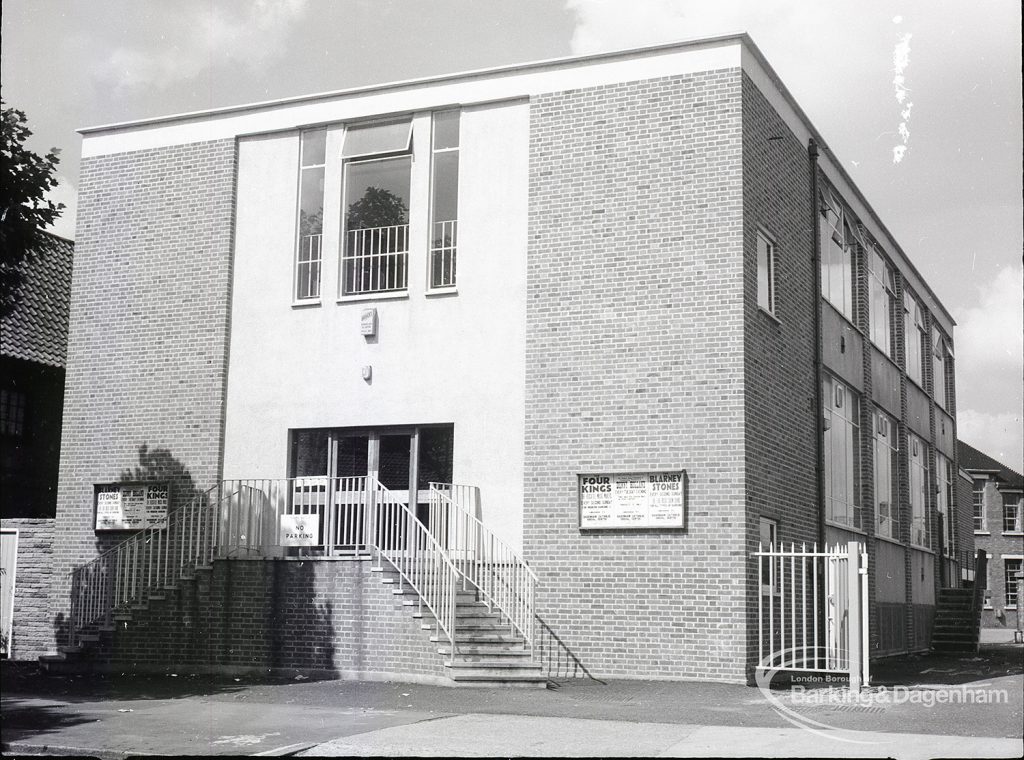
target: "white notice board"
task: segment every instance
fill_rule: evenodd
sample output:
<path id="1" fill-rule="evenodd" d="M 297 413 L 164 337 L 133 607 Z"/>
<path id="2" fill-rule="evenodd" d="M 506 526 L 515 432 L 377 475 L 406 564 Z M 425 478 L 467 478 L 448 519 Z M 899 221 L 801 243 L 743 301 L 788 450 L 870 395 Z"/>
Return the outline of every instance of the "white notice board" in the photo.
<path id="1" fill-rule="evenodd" d="M 151 528 L 161 528 L 166 526 L 169 502 L 169 482 L 157 482 L 153 483 L 97 484 L 95 491 L 95 531 L 120 530 L 133 530 Z"/>
<path id="2" fill-rule="evenodd" d="M 579 524 L 581 529 L 661 528 L 684 528 L 684 475 L 682 470 L 656 472 L 603 474 L 578 474 Z"/>

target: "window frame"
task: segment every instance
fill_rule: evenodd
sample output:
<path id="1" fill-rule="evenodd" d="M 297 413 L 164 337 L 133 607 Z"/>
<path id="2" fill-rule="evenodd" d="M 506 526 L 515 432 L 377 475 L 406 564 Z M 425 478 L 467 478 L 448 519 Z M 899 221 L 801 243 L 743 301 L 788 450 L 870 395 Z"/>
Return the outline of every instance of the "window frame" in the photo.
<path id="1" fill-rule="evenodd" d="M 820 211 L 823 221 L 819 223 L 819 233 L 821 277 L 822 288 L 821 296 L 851 323 L 855 321 L 856 285 L 856 258 L 854 254 L 853 244 L 855 236 L 842 204 L 832 192 L 821 192 L 820 197 L 821 202 Z M 833 263 L 833 244 L 839 255 L 841 272 L 839 284 L 833 283 L 830 275 Z M 838 304 L 835 299 L 837 292 L 843 296 Z"/>
<path id="2" fill-rule="evenodd" d="M 900 519 L 901 515 L 899 465 L 899 423 L 895 418 L 880 409 L 875 408 L 872 415 L 874 426 L 873 439 L 875 530 L 876 535 L 898 541 L 900 537 Z M 883 456 L 888 465 L 889 491 L 888 513 L 886 517 L 888 524 L 888 531 L 883 533 L 879 486 L 881 479 L 879 469 Z"/>
<path id="3" fill-rule="evenodd" d="M 987 514 L 985 500 L 986 480 L 974 480 L 972 484 L 972 505 L 974 513 L 974 533 L 988 535 Z"/>
<path id="4" fill-rule="evenodd" d="M 323 271 L 323 230 L 327 166 L 327 126 L 320 126 L 300 130 L 297 182 L 297 198 L 295 238 L 293 258 L 293 279 L 291 297 L 293 306 L 310 306 L 319 305 L 322 301 Z M 304 179 L 307 172 L 317 171 L 321 172 L 320 187 L 320 232 L 305 237 L 319 237 L 318 251 L 315 259 L 311 256 L 305 260 L 301 259 L 303 242 L 302 225 Z M 315 133 L 322 133 L 324 142 L 324 154 L 322 163 L 305 164 L 306 137 Z M 301 271 L 304 265 L 310 269 L 315 265 L 317 272 L 315 294 L 300 295 Z M 307 285 L 313 280 L 307 275 Z"/>
<path id="5" fill-rule="evenodd" d="M 780 546 L 778 542 L 778 520 L 762 516 L 759 519 L 759 543 L 761 551 L 779 550 Z M 779 596 L 781 591 L 779 571 L 777 563 L 778 559 L 774 557 L 767 557 L 767 564 L 769 575 L 768 583 L 764 583 L 763 572 L 764 564 L 759 569 L 759 584 L 761 596 Z M 766 527 L 769 540 L 765 543 L 765 531 Z"/>
<path id="6" fill-rule="evenodd" d="M 896 302 L 895 269 L 877 246 L 872 246 L 867 257 L 869 278 L 868 311 L 869 333 L 872 343 L 889 358 L 894 358 L 894 349 L 896 341 Z M 885 304 L 885 326 L 882 328 L 877 310 L 879 304 Z M 880 267 L 881 272 L 876 271 Z"/>
<path id="7" fill-rule="evenodd" d="M 931 531 L 931 519 L 928 495 L 930 467 L 929 445 L 924 439 L 909 431 L 907 435 L 908 447 L 908 478 L 910 497 L 910 544 L 915 547 L 932 551 Z M 920 483 L 915 487 L 915 469 L 920 472 Z M 923 541 L 915 540 L 919 530 L 923 536 Z M 916 494 L 920 499 L 915 499 Z"/>
<path id="8" fill-rule="evenodd" d="M 905 371 L 908 378 L 924 391 L 925 388 L 925 358 L 930 347 L 923 308 L 916 296 L 908 290 L 904 290 L 904 341 Z M 914 364 L 911 363 L 911 346 L 915 346 L 914 351 Z M 917 342 L 910 342 L 915 338 Z"/>
<path id="9" fill-rule="evenodd" d="M 778 256 L 776 239 L 760 226 L 756 232 L 757 293 L 757 304 L 760 309 L 777 320 L 777 279 L 776 275 Z M 762 240 L 765 246 L 765 269 L 766 303 L 762 301 L 762 268 L 761 264 Z"/>
<path id="10" fill-rule="evenodd" d="M 956 557 L 956 494 L 954 489 L 955 477 L 952 460 L 936 449 L 934 455 L 936 494 L 936 514 L 943 514 L 943 533 L 940 537 L 940 549 L 943 556 L 950 557 Z"/>
<path id="11" fill-rule="evenodd" d="M 1024 568 L 1024 554 L 1006 554 L 1000 556 L 1003 566 L 1004 594 L 1004 609 L 1008 609 L 1017 610 L 1017 594 L 1016 594 L 1018 579 L 1012 577 L 1012 581 L 1014 588 L 1014 593 L 1011 598 L 1010 589 L 1011 584 L 1010 569 L 1007 561 L 1016 563 L 1016 572 L 1021 572 Z"/>
<path id="12" fill-rule="evenodd" d="M 1024 500 L 1021 493 L 1017 492 L 1000 492 L 1002 497 L 1002 529 L 1001 533 L 1004 535 L 1020 535 L 1024 534 Z M 1006 519 L 1011 515 L 1011 508 L 1015 514 L 1010 520 Z M 1014 501 L 1007 501 L 1008 496 L 1014 497 Z M 1007 528 L 1008 523 L 1013 527 Z"/>
<path id="13" fill-rule="evenodd" d="M 429 198 L 428 231 L 428 250 L 426 294 L 433 295 L 456 293 L 458 286 L 457 269 L 459 213 L 458 209 L 460 193 L 462 108 L 450 108 L 431 112 Z M 456 209 L 455 220 L 435 220 L 436 195 L 435 190 L 437 160 L 438 154 L 449 155 L 454 154 L 456 158 L 455 181 Z M 452 113 L 457 114 L 457 145 L 440 148 L 436 147 L 436 128 L 438 116 Z M 435 259 L 439 254 L 442 262 L 446 260 L 450 261 L 451 282 L 435 286 Z M 435 236 L 434 232 L 435 224 L 452 224 L 452 244 L 434 247 Z"/>
<path id="14" fill-rule="evenodd" d="M 823 441 L 823 468 L 825 476 L 825 520 L 847 529 L 863 531 L 862 461 L 860 412 L 863 401 L 860 394 L 833 375 L 826 373 L 822 377 L 825 413 Z M 835 441 L 833 437 L 840 423 L 843 427 L 844 465 L 843 472 L 848 475 L 843 485 L 845 493 L 841 499 L 835 495 L 836 472 L 833 468 Z M 838 516 L 835 508 L 840 503 L 843 507 L 843 515 Z M 852 497 L 852 501 L 846 501 L 846 496 Z"/>

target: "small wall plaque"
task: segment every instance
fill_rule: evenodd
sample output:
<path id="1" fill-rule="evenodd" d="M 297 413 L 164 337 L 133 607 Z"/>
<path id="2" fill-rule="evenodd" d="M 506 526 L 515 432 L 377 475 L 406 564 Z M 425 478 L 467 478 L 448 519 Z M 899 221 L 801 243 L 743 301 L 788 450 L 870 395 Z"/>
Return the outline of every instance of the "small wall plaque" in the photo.
<path id="1" fill-rule="evenodd" d="M 360 325 L 361 335 L 365 337 L 374 337 L 377 333 L 377 308 L 368 308 L 363 310 L 361 314 Z"/>

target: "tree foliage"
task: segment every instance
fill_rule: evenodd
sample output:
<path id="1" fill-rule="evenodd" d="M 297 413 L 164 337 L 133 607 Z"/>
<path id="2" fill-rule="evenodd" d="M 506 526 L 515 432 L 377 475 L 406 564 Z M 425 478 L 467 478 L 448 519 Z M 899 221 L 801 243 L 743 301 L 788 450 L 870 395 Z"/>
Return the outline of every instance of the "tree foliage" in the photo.
<path id="1" fill-rule="evenodd" d="M 7 106 L 0 100 L 0 221 L 0 313 L 7 315 L 18 301 L 25 266 L 34 257 L 42 255 L 45 239 L 41 231 L 56 220 L 64 207 L 45 198 L 46 192 L 56 186 L 55 172 L 59 151 L 54 147 L 42 157 L 23 146 L 32 133 L 28 127 L 25 113 Z"/>
<path id="2" fill-rule="evenodd" d="M 406 204 L 400 197 L 385 189 L 370 186 L 366 188 L 363 196 L 349 205 L 347 213 L 347 226 L 349 230 L 394 226 L 408 223 L 408 210 Z"/>

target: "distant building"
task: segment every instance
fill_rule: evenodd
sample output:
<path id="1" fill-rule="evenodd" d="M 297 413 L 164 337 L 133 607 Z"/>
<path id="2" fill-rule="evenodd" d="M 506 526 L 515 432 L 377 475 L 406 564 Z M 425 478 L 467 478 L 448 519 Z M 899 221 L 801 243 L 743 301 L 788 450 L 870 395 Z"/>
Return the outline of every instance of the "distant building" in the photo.
<path id="1" fill-rule="evenodd" d="M 748 37 L 739 35 L 617 53 L 527 64 L 84 130 L 76 281 L 58 520 L 58 566 L 76 573 L 57 610 L 78 629 L 106 623 L 106 577 L 160 547 L 212 536 L 192 585 L 150 605 L 104 649 L 105 665 L 160 667 L 168 654 L 199 667 L 302 668 L 337 673 L 446 679 L 458 669 L 438 656 L 449 634 L 408 631 L 408 618 L 382 602 L 371 556 L 388 555 L 408 573 L 452 571 L 500 610 L 509 635 L 529 638 L 536 614 L 545 633 L 593 673 L 606 676 L 745 680 L 758 657 L 759 614 L 818 587 L 778 562 L 760 572 L 752 554 L 762 545 L 861 544 L 869 556 L 870 655 L 928 650 L 939 588 L 961 584 L 952 318 Z M 131 544 L 120 567 L 96 558 L 147 525 L 160 526 L 166 500 L 189 531 Z"/>
<path id="2" fill-rule="evenodd" d="M 1021 572 L 1024 561 L 1024 505 L 1024 476 L 962 441 L 958 441 L 960 465 L 971 476 L 973 483 L 972 497 L 974 524 L 974 537 L 976 548 L 985 550 L 989 556 L 987 579 L 976 579 L 987 587 L 987 591 L 982 620 L 983 627 L 1017 627 L 1017 573 Z"/>
<path id="3" fill-rule="evenodd" d="M 68 332 L 69 309 L 74 246 L 72 242 L 44 232 L 42 248 L 25 259 L 20 301 L 11 313 L 0 320 L 0 514 L 2 518 L 2 599 L 1 604 L 3 636 L 8 645 L 4 653 L 20 658 L 35 657 L 48 649 L 53 636 L 49 605 L 53 529 L 56 506 Z"/>

